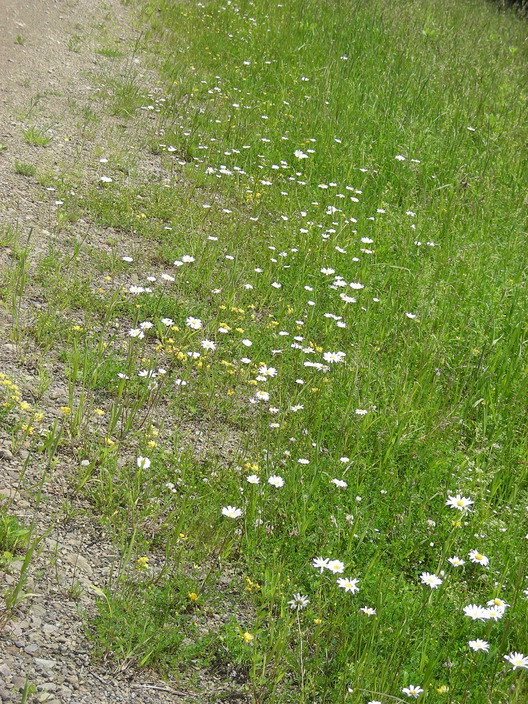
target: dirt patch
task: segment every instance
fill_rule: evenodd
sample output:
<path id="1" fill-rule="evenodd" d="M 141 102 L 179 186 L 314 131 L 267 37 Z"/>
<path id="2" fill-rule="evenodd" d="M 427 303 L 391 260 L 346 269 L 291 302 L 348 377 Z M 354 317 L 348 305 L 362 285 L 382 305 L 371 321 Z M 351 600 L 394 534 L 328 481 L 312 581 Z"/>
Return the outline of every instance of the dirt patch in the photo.
<path id="1" fill-rule="evenodd" d="M 101 76 L 128 77 L 147 86 L 156 82 L 132 51 L 138 32 L 127 9 L 117 0 L 0 0 L 0 270 L 5 281 L 13 281 L 24 243 L 28 242 L 28 280 L 23 300 L 17 311 L 22 327 L 30 325 L 34 315 L 45 303 L 31 277 L 43 256 L 66 251 L 71 235 L 81 240 L 86 251 L 111 251 L 110 240 L 129 250 L 142 245 L 132 237 L 98 226 L 83 217 L 59 227 L 61 205 L 55 184 L 67 173 L 96 184 L 103 172 L 101 164 L 110 144 L 127 148 L 152 117 L 139 111 L 132 122 L 102 111 L 98 80 Z M 215 701 L 222 688 L 213 681 L 204 682 L 199 696 L 180 684 L 162 682 L 152 673 L 117 672 L 110 663 L 95 663 L 91 643 L 86 634 L 85 618 L 95 612 L 94 590 L 106 584 L 118 558 L 114 546 L 82 500 L 72 494 L 68 481 L 73 466 L 63 457 L 50 473 L 41 460 L 30 457 L 27 446 L 12 448 L 9 433 L 0 433 L 0 501 L 26 525 L 33 523 L 36 535 L 43 536 L 33 555 L 24 592 L 32 593 L 0 633 L 0 702 L 19 702 L 26 686 L 35 687 L 28 701 L 86 703 Z M 45 354 L 25 338 L 22 344 L 11 339 L 14 312 L 6 299 L 0 311 L 0 372 L 17 381 L 22 390 L 55 418 L 69 399 L 63 367 L 54 348 Z M 0 570 L 1 591 L 14 586 L 23 567 L 23 557 Z M 148 178 L 157 177 L 161 167 L 155 156 L 147 156 L 138 166 Z M 35 487 L 42 483 L 42 499 L 35 515 Z"/>

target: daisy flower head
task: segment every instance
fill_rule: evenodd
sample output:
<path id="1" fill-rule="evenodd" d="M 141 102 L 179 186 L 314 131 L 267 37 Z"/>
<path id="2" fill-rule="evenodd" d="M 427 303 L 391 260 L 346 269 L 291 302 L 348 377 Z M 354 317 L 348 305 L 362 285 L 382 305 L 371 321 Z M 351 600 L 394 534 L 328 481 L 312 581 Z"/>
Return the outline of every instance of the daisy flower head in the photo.
<path id="1" fill-rule="evenodd" d="M 335 574 L 344 572 L 344 563 L 338 560 L 329 560 L 327 565 L 326 566 L 328 570 Z"/>
<path id="2" fill-rule="evenodd" d="M 273 475 L 268 478 L 268 483 L 272 486 L 277 487 L 275 488 L 280 488 L 284 486 L 284 479 L 281 477 L 277 475 Z"/>
<path id="3" fill-rule="evenodd" d="M 139 456 L 136 461 L 137 465 L 138 468 L 143 469 L 148 469 L 151 465 L 151 460 L 145 457 Z"/>
<path id="4" fill-rule="evenodd" d="M 501 620 L 505 613 L 505 609 L 500 608 L 495 606 L 485 609 L 486 613 L 486 618 L 495 621 Z"/>
<path id="5" fill-rule="evenodd" d="M 292 610 L 300 611 L 304 609 L 308 605 L 309 601 L 307 597 L 300 594 L 301 593 L 296 593 L 291 600 L 287 602 Z"/>
<path id="6" fill-rule="evenodd" d="M 524 668 L 528 669 L 528 657 L 521 653 L 517 652 L 512 652 L 508 655 L 504 655 L 504 659 L 505 659 L 512 665 L 514 670 L 518 668 Z"/>
<path id="7" fill-rule="evenodd" d="M 317 557 L 313 559 L 312 566 L 315 568 L 320 570 L 320 573 L 323 573 L 324 569 L 328 568 L 329 560 L 328 558 Z"/>
<path id="8" fill-rule="evenodd" d="M 129 330 L 128 335 L 133 338 L 142 339 L 144 338 L 144 331 L 139 328 L 135 329 L 133 329 Z"/>
<path id="9" fill-rule="evenodd" d="M 347 354 L 341 351 L 337 352 L 326 352 L 323 354 L 323 358 L 326 362 L 333 363 L 340 363 L 345 361 L 344 359 Z"/>
<path id="10" fill-rule="evenodd" d="M 242 509 L 231 506 L 227 506 L 222 508 L 222 515 L 233 519 L 239 518 L 242 514 Z"/>
<path id="11" fill-rule="evenodd" d="M 456 556 L 455 556 L 448 558 L 448 562 L 449 562 L 455 567 L 463 566 L 466 562 L 464 560 Z"/>
<path id="12" fill-rule="evenodd" d="M 359 610 L 364 613 L 368 616 L 372 616 L 376 615 L 376 609 L 371 607 L 365 607 L 367 606 L 359 608 L 361 609 Z"/>
<path id="13" fill-rule="evenodd" d="M 409 697 L 416 698 L 418 698 L 423 691 L 424 691 L 421 687 L 410 684 L 409 687 L 403 688 L 402 691 L 405 694 Z"/>
<path id="14" fill-rule="evenodd" d="M 463 511 L 469 510 L 469 507 L 475 502 L 470 499 L 457 494 L 456 496 L 448 496 L 448 500 L 446 501 L 446 505 L 453 508 Z"/>
<path id="15" fill-rule="evenodd" d="M 260 483 L 260 479 L 259 478 L 256 474 L 252 474 L 247 477 L 246 480 L 248 483 L 253 484 L 255 485 Z"/>
<path id="16" fill-rule="evenodd" d="M 360 590 L 357 584 L 359 579 L 342 578 L 338 578 L 337 583 L 338 587 L 343 589 L 347 592 L 355 593 Z"/>
<path id="17" fill-rule="evenodd" d="M 346 481 L 335 478 L 331 480 L 331 483 L 335 485 L 338 488 L 347 488 L 347 486 L 348 486 Z"/>
<path id="18" fill-rule="evenodd" d="M 487 602 L 487 606 L 495 608 L 504 610 L 510 606 L 509 604 L 508 604 L 503 600 L 499 598 L 493 598 Z"/>
<path id="19" fill-rule="evenodd" d="M 210 340 L 206 339 L 201 342 L 201 347 L 204 349 L 213 351 L 216 350 L 216 343 Z"/>
<path id="20" fill-rule="evenodd" d="M 259 401 L 268 401 L 269 399 L 269 393 L 265 391 L 259 390 L 255 393 L 255 399 Z"/>
<path id="21" fill-rule="evenodd" d="M 489 566 L 489 558 L 476 550 L 471 550 L 468 555 L 471 561 L 471 562 L 485 566 Z"/>
<path id="22" fill-rule="evenodd" d="M 189 316 L 186 320 L 186 324 L 192 329 L 197 330 L 202 328 L 203 327 L 203 323 L 200 319 Z"/>
<path id="23" fill-rule="evenodd" d="M 475 652 L 483 651 L 485 652 L 489 652 L 489 644 L 486 640 L 479 639 L 468 642 L 469 647 Z"/>
<path id="24" fill-rule="evenodd" d="M 464 615 L 474 620 L 480 620 L 485 621 L 488 617 L 488 611 L 484 607 L 474 604 L 470 604 L 470 605 L 463 607 Z"/>
<path id="25" fill-rule="evenodd" d="M 431 589 L 435 589 L 440 586 L 444 581 L 434 574 L 432 574 L 425 572 L 420 575 L 421 582 L 425 585 L 429 586 Z"/>

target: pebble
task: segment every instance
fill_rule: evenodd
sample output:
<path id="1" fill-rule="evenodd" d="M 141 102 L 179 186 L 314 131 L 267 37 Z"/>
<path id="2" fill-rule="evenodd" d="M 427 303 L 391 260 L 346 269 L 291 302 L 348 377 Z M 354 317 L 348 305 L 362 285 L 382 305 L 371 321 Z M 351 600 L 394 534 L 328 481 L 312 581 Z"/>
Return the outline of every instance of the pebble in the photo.
<path id="1" fill-rule="evenodd" d="M 48 672 L 53 669 L 57 665 L 56 661 L 39 658 L 34 658 L 33 662 L 36 667 L 41 671 Z"/>

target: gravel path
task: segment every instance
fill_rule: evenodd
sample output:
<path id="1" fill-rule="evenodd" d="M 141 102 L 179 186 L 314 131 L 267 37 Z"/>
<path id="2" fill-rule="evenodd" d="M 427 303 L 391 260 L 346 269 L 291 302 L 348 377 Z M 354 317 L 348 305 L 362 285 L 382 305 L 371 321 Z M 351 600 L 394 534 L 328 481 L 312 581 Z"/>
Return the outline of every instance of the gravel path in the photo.
<path id="1" fill-rule="evenodd" d="M 17 233 L 24 241 L 31 230 L 31 261 L 33 267 L 41 255 L 61 245 L 62 232 L 57 227 L 57 206 L 53 193 L 36 180 L 16 172 L 20 162 L 52 174 L 82 169 L 96 179 L 94 154 L 104 152 L 106 140 L 117 132 L 127 134 L 118 119 L 105 118 L 97 133 L 88 139 L 83 133 L 79 112 L 85 104 L 96 110 L 93 75 L 140 63 L 129 56 L 136 34 L 126 8 L 117 0 L 0 0 L 0 274 L 7 277 L 15 268 L 14 246 L 4 233 Z M 152 672 L 115 672 L 110 663 L 97 663 L 91 654 L 92 645 L 85 635 L 84 614 L 95 613 L 93 585 L 104 586 L 118 556 L 88 507 L 68 487 L 69 460 L 62 458 L 44 485 L 40 511 L 35 512 L 35 487 L 42 477 L 42 468 L 24 447 L 13 450 L 8 433 L 0 434 L 0 500 L 26 524 L 35 521 L 35 534 L 44 536 L 32 559 L 25 591 L 33 594 L 18 609 L 13 619 L 0 630 L 0 702 L 21 702 L 24 686 L 33 686 L 27 702 L 69 703 L 166 702 L 216 701 L 214 682 L 203 683 L 210 695 L 196 695 L 181 685 L 162 682 Z M 22 346 L 9 341 L 12 322 L 9 311 L 0 306 L 0 372 L 17 381 L 23 392 L 31 395 L 39 384 L 37 369 L 45 367 L 50 383 L 39 403 L 52 418 L 68 400 L 62 365 L 53 350 L 44 361 L 28 340 Z M 91 245 L 103 247 L 109 233 L 82 219 L 75 224 L 76 231 Z M 110 37 L 129 58 L 110 62 L 94 50 Z M 15 583 L 23 564 L 22 559 L 0 570 L 0 594 Z M 28 144 L 23 131 L 33 127 L 53 139 L 45 147 Z M 28 318 L 40 304 L 37 290 L 31 291 L 22 313 Z M 134 66 L 145 81 L 149 74 Z M 134 130 L 144 118 L 138 115 Z"/>

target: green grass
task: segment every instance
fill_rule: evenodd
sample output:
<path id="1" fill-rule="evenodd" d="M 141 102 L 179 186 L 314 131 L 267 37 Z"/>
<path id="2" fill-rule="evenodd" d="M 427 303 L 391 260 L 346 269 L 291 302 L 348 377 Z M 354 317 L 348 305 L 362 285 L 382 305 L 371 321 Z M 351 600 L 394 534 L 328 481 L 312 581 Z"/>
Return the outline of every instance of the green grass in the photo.
<path id="1" fill-rule="evenodd" d="M 36 173 L 36 166 L 29 164 L 23 162 L 15 161 L 15 173 L 28 177 L 34 176 Z"/>
<path id="2" fill-rule="evenodd" d="M 91 181 L 57 184 L 63 229 L 81 212 L 112 231 L 105 250 L 72 240 L 73 256 L 49 253 L 35 274 L 47 303 L 31 330 L 45 350 L 60 342 L 71 401 L 54 433 L 77 457 L 76 489 L 90 500 L 119 547 L 122 561 L 98 599 L 99 614 L 89 624 L 99 652 L 111 653 L 121 667 L 147 666 L 190 682 L 194 666 L 205 668 L 254 702 L 390 702 L 406 700 L 403 688 L 419 686 L 430 704 L 523 704 L 528 694 L 525 669 L 513 669 L 503 656 L 528 650 L 527 593 L 528 472 L 525 184 L 526 101 L 524 25 L 518 17 L 476 0 L 404 0 L 399 3 L 289 0 L 282 3 L 138 2 L 146 34 L 141 49 L 163 80 L 147 93 L 132 72 L 99 88 L 108 113 L 131 119 L 147 112 L 151 118 L 133 145 L 126 133 Z M 472 621 L 462 609 L 497 597 L 509 604 L 500 618 Z M 316 556 L 343 562 L 343 572 L 312 566 Z M 459 494 L 472 500 L 469 511 L 449 507 L 445 502 Z M 489 642 L 489 653 L 472 651 L 467 643 L 479 638 Z M 470 560 L 474 549 L 490 559 L 488 567 Z M 421 581 L 425 572 L 442 580 L 434 589 Z M 336 581 L 345 577 L 359 582 L 347 593 Z M 448 561 L 456 555 L 466 563 L 458 568 Z"/>
<path id="3" fill-rule="evenodd" d="M 47 132 L 50 130 L 46 129 L 40 128 L 36 126 L 31 126 L 22 132 L 25 140 L 29 145 L 34 146 L 46 146 L 52 141 L 52 136 Z"/>

